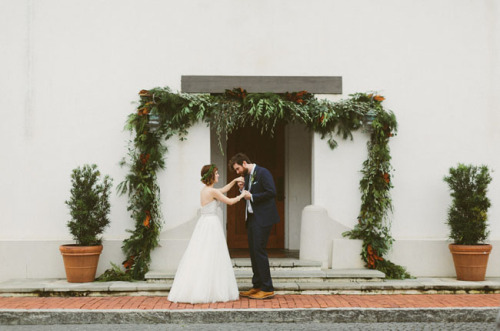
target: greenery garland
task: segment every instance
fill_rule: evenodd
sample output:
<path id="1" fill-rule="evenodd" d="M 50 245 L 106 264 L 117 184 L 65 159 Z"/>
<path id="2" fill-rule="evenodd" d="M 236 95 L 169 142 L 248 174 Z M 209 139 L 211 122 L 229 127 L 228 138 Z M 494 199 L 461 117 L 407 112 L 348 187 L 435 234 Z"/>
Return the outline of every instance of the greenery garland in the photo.
<path id="1" fill-rule="evenodd" d="M 384 109 L 382 105 L 383 97 L 379 95 L 360 93 L 352 94 L 349 99 L 334 102 L 316 99 L 313 95 L 305 91 L 281 94 L 271 93 L 248 93 L 239 87 L 216 95 L 173 93 L 168 87 L 139 91 L 140 99 L 136 112 L 128 116 L 126 128 L 136 134 L 129 148 L 128 162 L 124 159 L 121 164 L 128 166 L 130 170 L 124 181 L 118 187 L 119 193 L 129 195 L 129 210 L 135 222 L 135 230 L 126 230 L 132 234 L 124 243 L 122 248 L 127 257 L 123 264 L 126 273 L 132 279 L 142 279 L 149 268 L 151 251 L 158 246 L 161 226 L 160 191 L 156 181 L 158 171 L 165 168 L 164 158 L 167 148 L 161 143 L 177 134 L 182 141 L 193 124 L 203 120 L 218 134 L 221 151 L 223 138 L 238 128 L 246 126 L 258 127 L 263 132 L 273 134 L 276 125 L 292 122 L 303 123 L 311 130 L 320 134 L 322 139 L 326 139 L 333 150 L 337 145 L 334 135 L 352 139 L 352 132 L 360 129 L 367 114 L 374 113 L 370 139 L 368 143 L 368 158 L 363 164 L 360 186 L 362 194 L 361 209 L 356 227 L 343 235 L 350 238 L 364 240 L 361 255 L 367 267 L 383 271 L 388 278 L 404 278 L 409 277 L 404 268 L 382 258 L 390 248 L 393 241 L 387 216 L 392 209 L 392 201 L 388 192 L 392 189 L 389 138 L 397 132 L 397 123 L 393 113 Z M 116 268 L 101 275 L 100 280 L 116 278 Z M 151 120 L 157 120 L 157 128 L 151 128 Z"/>

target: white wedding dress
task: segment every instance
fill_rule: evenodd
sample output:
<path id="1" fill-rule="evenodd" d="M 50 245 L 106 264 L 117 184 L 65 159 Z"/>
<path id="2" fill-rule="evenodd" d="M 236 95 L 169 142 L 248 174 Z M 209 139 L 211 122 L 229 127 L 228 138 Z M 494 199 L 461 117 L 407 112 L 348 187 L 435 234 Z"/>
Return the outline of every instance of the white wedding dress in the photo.
<path id="1" fill-rule="evenodd" d="M 201 208 L 201 216 L 196 225 L 187 248 L 179 264 L 168 298 L 171 302 L 196 303 L 207 303 L 233 301 L 239 299 L 239 293 L 220 218 L 217 213 L 219 202 L 214 200 Z"/>

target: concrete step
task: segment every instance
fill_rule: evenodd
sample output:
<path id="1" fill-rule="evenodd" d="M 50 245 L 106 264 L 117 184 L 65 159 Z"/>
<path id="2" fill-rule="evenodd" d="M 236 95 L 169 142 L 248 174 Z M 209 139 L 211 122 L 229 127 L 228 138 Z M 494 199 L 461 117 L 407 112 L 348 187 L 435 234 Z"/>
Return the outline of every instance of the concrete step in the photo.
<path id="1" fill-rule="evenodd" d="M 321 270 L 322 264 L 321 262 L 302 260 L 297 259 L 293 258 L 270 258 L 269 261 L 270 266 L 270 270 Z M 233 266 L 235 270 L 251 270 L 251 262 L 249 258 L 233 258 L 232 260 Z"/>
<path id="2" fill-rule="evenodd" d="M 286 271 L 291 272 L 302 271 L 321 272 L 322 262 L 301 260 L 294 258 L 270 258 L 269 261 L 271 272 L 281 274 Z M 251 277 L 252 271 L 251 266 L 251 262 L 249 258 L 234 258 L 231 259 L 236 276 L 242 278 L 247 278 Z M 145 275 L 145 279 L 148 281 L 166 281 L 171 280 L 172 282 L 175 275 L 175 271 L 156 270 L 152 270 Z"/>
<path id="3" fill-rule="evenodd" d="M 313 270 L 291 269 L 289 270 L 271 270 L 271 275 L 273 282 L 286 284 L 289 283 L 299 284 L 311 283 L 346 282 L 375 281 L 382 281 L 386 276 L 381 272 L 376 270 L 362 269 L 337 269 Z M 153 283 L 164 283 L 171 284 L 175 276 L 175 272 L 171 271 L 151 271 L 146 274 L 146 281 Z M 252 274 L 251 270 L 235 268 L 235 276 L 238 283 L 245 284 L 251 284 Z"/>
<path id="4" fill-rule="evenodd" d="M 338 278 L 334 281 L 328 281 L 304 282 L 300 280 L 295 282 L 282 282 L 278 279 L 274 279 L 273 285 L 277 294 L 420 294 L 424 293 L 431 294 L 441 293 L 446 294 L 455 294 L 500 293 L 500 278 L 489 278 L 484 281 L 460 281 L 455 278 L 421 278 L 401 280 L 391 280 L 385 279 L 378 281 L 369 281 L 352 278 L 342 278 L 346 275 L 352 275 L 352 271 L 344 271 L 332 270 L 331 273 L 337 273 Z M 138 281 L 130 282 L 119 281 L 111 282 L 69 283 L 65 279 L 17 279 L 0 282 L 0 296 L 41 296 L 46 297 L 59 296 L 63 297 L 140 295 L 141 296 L 167 296 L 172 283 L 163 281 L 157 282 Z M 238 286 L 240 290 L 248 290 L 251 286 L 251 282 L 238 279 Z"/>
<path id="5" fill-rule="evenodd" d="M 269 258 L 271 274 L 274 284 L 281 284 L 276 286 L 286 291 L 291 290 L 300 290 L 300 288 L 317 289 L 325 288 L 325 284 L 335 282 L 355 282 L 380 281 L 386 277 L 381 271 L 366 269 L 321 269 L 322 262 L 301 260 L 294 258 Z M 249 258 L 233 258 L 232 261 L 236 279 L 241 288 L 250 287 L 253 274 L 251 268 L 251 262 Z M 175 276 L 175 271 L 156 270 L 152 270 L 145 275 L 146 281 L 152 283 L 162 283 L 171 285 Z"/>
<path id="6" fill-rule="evenodd" d="M 294 258 L 269 258 L 271 274 L 273 282 L 286 284 L 289 283 L 310 283 L 337 282 L 341 281 L 345 282 L 352 281 L 380 281 L 386 277 L 381 271 L 366 269 L 322 269 L 322 263 L 314 261 L 301 260 Z M 251 262 L 249 258 L 233 258 L 232 261 L 235 274 L 238 283 L 246 283 L 251 284 L 251 279 L 253 274 L 251 268 Z M 175 271 L 153 270 L 144 275 L 147 282 L 157 282 L 172 283 L 175 276 Z"/>

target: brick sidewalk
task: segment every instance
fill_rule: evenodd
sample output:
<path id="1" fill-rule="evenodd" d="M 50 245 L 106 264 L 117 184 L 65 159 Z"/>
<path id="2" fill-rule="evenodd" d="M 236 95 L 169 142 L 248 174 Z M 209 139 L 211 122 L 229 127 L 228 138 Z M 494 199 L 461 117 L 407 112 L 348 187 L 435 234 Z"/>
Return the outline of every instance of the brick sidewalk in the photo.
<path id="1" fill-rule="evenodd" d="M 500 307 L 500 294 L 415 294 L 383 295 L 276 295 L 273 299 L 263 300 L 253 300 L 246 298 L 241 298 L 240 300 L 223 303 L 201 304 L 180 304 L 172 303 L 162 296 L 127 296 L 105 297 L 0 297 L 0 309 L 70 309 L 93 310 L 124 309 L 154 310 L 161 309 L 177 310 L 192 309 L 255 309 L 264 308 L 268 309 L 295 308 L 406 308 L 475 307 Z"/>

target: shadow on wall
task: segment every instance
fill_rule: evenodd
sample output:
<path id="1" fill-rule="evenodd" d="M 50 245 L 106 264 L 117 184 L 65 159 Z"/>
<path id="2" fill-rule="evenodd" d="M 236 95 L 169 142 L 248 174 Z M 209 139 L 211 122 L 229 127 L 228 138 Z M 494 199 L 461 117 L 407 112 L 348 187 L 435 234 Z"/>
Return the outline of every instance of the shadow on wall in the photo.
<path id="1" fill-rule="evenodd" d="M 320 206 L 314 205 L 309 205 L 304 208 L 302 212 L 300 243 L 300 260 L 307 260 L 323 262 L 323 268 L 332 268 L 332 244 L 334 239 L 344 239 L 342 233 L 351 229 L 329 217 L 326 209 Z M 358 259 L 361 260 L 358 250 Z"/>
<path id="2" fill-rule="evenodd" d="M 151 261 L 150 270 L 155 271 L 175 271 L 186 249 L 195 227 L 201 214 L 199 208 L 196 216 L 184 223 L 183 223 L 176 227 L 161 232 L 159 246 L 151 254 Z"/>

